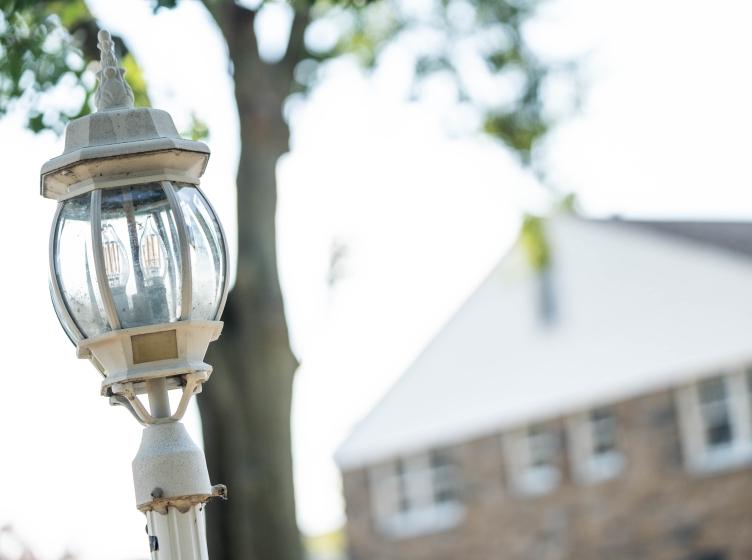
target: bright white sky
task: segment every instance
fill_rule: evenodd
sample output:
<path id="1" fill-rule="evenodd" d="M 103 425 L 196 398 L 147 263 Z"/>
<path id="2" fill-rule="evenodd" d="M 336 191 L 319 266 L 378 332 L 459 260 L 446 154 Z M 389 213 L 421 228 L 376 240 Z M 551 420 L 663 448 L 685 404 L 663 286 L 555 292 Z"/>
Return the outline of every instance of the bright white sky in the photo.
<path id="1" fill-rule="evenodd" d="M 294 349 L 301 360 L 294 406 L 294 445 L 299 516 L 302 529 L 311 534 L 337 527 L 343 520 L 338 476 L 331 457 L 337 446 L 508 247 L 520 210 L 542 208 L 541 190 L 494 142 L 466 134 L 448 136 L 445 126 L 452 100 L 438 88 L 425 104 L 404 102 L 407 78 L 397 50 L 373 80 L 367 81 L 349 64 L 337 64 L 310 100 L 292 110 L 293 149 L 279 165 L 279 261 Z M 531 33 L 541 50 L 560 55 L 588 52 L 587 91 L 582 114 L 552 135 L 547 157 L 552 180 L 560 189 L 576 191 L 587 213 L 752 218 L 752 170 L 747 164 L 752 116 L 748 53 L 752 51 L 751 4 L 743 0 L 719 0 L 711 6 L 695 0 L 555 0 Z M 55 204 L 38 196 L 38 169 L 44 161 L 62 152 L 62 142 L 51 135 L 36 136 L 23 130 L 18 114 L 0 120 L 1 162 L 6 175 L 6 218 L 0 222 L 6 325 L 2 337 L 5 363 L 0 403 L 0 429 L 3 444 L 0 465 L 0 524 L 9 523 L 48 560 L 55 560 L 66 547 L 88 560 L 128 560 L 147 557 L 143 516 L 135 510 L 130 465 L 140 438 L 140 428 L 123 409 L 112 409 L 98 394 L 99 376 L 87 362 L 79 361 L 55 319 L 47 291 L 47 236 Z M 235 228 L 233 189 L 238 150 L 236 117 L 221 41 L 197 1 L 184 1 L 179 9 L 153 18 L 146 2 L 92 2 L 105 25 L 127 37 L 145 70 L 154 104 L 171 112 L 180 123 L 191 109 L 210 124 L 212 156 L 203 184 L 230 232 Z M 332 291 L 326 282 L 331 247 L 341 242 L 348 247 L 343 278 Z M 198 433 L 195 411 L 186 422 Z M 269 29 L 275 30 L 281 18 L 269 17 Z"/>

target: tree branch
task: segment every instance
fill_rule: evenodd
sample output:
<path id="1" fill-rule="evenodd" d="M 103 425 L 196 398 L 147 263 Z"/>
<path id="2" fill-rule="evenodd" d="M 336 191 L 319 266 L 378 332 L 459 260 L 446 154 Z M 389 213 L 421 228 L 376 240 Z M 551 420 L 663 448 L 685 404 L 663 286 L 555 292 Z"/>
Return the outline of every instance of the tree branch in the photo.
<path id="1" fill-rule="evenodd" d="M 289 69 L 291 75 L 295 65 L 303 59 L 307 53 L 304 38 L 306 30 L 311 20 L 310 15 L 310 4 L 307 2 L 302 2 L 299 7 L 295 8 L 287 50 L 280 63 Z"/>
<path id="2" fill-rule="evenodd" d="M 215 21 L 227 43 L 231 60 L 236 61 L 236 57 L 241 51 L 246 55 L 251 54 L 258 59 L 258 47 L 253 26 L 256 14 L 254 10 L 242 6 L 231 0 L 201 0 Z"/>

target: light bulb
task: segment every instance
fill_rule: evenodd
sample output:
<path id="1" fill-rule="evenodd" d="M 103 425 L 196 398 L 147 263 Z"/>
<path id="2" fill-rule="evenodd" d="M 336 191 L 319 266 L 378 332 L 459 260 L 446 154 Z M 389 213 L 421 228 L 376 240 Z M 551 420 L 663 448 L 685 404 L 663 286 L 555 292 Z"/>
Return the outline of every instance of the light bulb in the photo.
<path id="1" fill-rule="evenodd" d="M 111 224 L 106 224 L 102 229 L 102 245 L 105 269 L 108 282 L 111 288 L 124 288 L 128 280 L 129 274 L 129 268 L 125 248 Z"/>
<path id="2" fill-rule="evenodd" d="M 141 236 L 140 245 L 140 260 L 145 280 L 150 281 L 163 278 L 166 271 L 166 250 L 163 242 L 156 228 L 153 216 L 149 215 L 144 226 L 144 230 Z"/>

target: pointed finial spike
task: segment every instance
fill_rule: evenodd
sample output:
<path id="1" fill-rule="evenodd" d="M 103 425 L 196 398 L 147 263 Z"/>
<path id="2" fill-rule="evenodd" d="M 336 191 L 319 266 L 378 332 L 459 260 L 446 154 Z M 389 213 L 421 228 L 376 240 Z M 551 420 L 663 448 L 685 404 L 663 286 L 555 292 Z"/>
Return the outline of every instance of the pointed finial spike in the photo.
<path id="1" fill-rule="evenodd" d="M 101 51 L 100 70 L 96 73 L 99 80 L 99 86 L 95 95 L 95 103 L 99 111 L 124 108 L 132 108 L 134 99 L 133 92 L 123 77 L 124 71 L 118 64 L 114 51 L 114 43 L 109 32 L 101 29 L 98 34 L 99 43 L 97 48 Z"/>

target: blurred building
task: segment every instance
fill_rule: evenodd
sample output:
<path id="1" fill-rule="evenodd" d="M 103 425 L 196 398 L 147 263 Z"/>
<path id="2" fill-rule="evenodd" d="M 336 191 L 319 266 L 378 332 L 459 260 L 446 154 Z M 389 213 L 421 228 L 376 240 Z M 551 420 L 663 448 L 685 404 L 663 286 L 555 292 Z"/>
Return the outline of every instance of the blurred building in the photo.
<path id="1" fill-rule="evenodd" d="M 338 451 L 336 458 L 342 471 L 352 560 L 549 560 L 562 559 L 737 560 L 752 559 L 752 224 L 669 222 L 593 221 L 559 216 L 544 223 L 552 263 L 543 273 L 531 270 L 521 243 L 508 253 Z"/>

